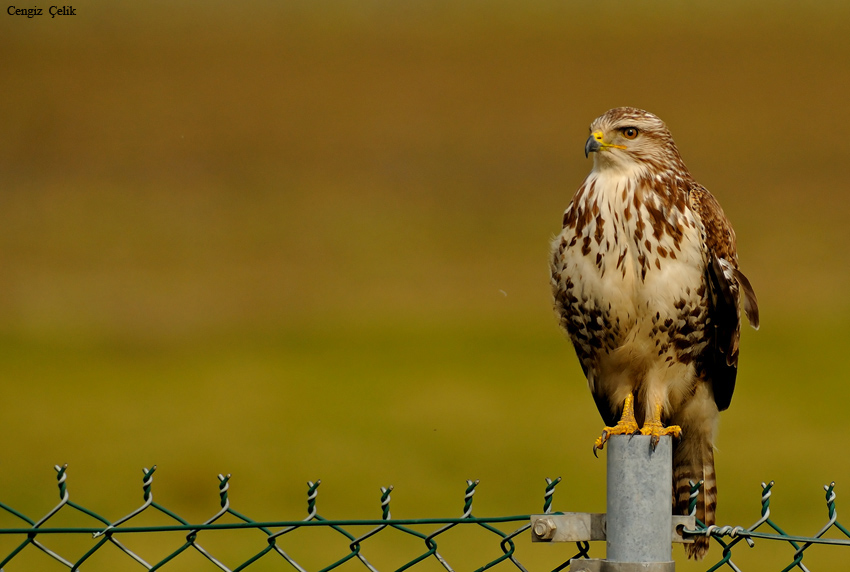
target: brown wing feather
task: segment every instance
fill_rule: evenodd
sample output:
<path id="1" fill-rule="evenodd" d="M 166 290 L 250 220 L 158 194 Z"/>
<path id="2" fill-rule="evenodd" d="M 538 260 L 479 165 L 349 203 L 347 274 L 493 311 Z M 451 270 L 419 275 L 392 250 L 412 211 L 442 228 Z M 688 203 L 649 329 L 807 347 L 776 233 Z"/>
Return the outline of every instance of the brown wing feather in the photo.
<path id="1" fill-rule="evenodd" d="M 690 206 L 699 217 L 703 226 L 709 264 L 706 270 L 707 280 L 711 287 L 711 304 L 710 313 L 714 330 L 713 339 L 702 356 L 702 361 L 708 381 L 712 384 L 716 404 L 721 411 L 729 407 L 735 386 L 737 372 L 740 331 L 740 292 L 744 294 L 743 307 L 751 323 L 756 329 L 759 323 L 758 306 L 754 291 L 749 281 L 738 268 L 735 234 L 719 203 L 704 187 L 694 184 L 690 190 L 689 197 Z"/>
<path id="2" fill-rule="evenodd" d="M 728 261 L 732 268 L 733 280 L 736 286 L 742 290 L 744 295 L 743 302 L 744 310 L 750 323 L 757 330 L 759 326 L 759 315 L 757 298 L 751 284 L 738 267 L 738 263 L 735 234 L 718 201 L 709 191 L 700 185 L 694 183 L 689 192 L 690 207 L 698 214 L 704 227 L 706 244 L 710 252 L 719 259 Z"/>
<path id="3" fill-rule="evenodd" d="M 711 291 L 709 313 L 711 317 L 714 331 L 709 344 L 701 355 L 705 376 L 712 386 L 715 401 L 719 410 L 723 411 L 730 405 L 736 382 L 738 359 L 738 348 L 740 333 L 740 317 L 737 302 L 737 287 L 727 280 L 718 258 L 712 255 L 712 263 L 707 272 Z"/>
<path id="4" fill-rule="evenodd" d="M 759 312 L 757 299 L 753 287 L 747 278 L 740 270 L 736 268 L 734 274 L 743 293 L 743 308 L 752 327 L 757 330 L 759 329 Z"/>

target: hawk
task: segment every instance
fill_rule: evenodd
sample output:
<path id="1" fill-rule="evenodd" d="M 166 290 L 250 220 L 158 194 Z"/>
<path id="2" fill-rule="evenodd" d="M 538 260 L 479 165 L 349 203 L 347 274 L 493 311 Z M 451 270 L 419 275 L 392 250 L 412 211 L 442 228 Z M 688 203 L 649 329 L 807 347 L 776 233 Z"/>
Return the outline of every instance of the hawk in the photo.
<path id="1" fill-rule="evenodd" d="M 606 425 L 593 450 L 601 449 L 610 435 L 640 433 L 653 436 L 653 447 L 662 435 L 675 436 L 673 454 L 673 501 L 675 513 L 687 514 L 691 481 L 705 481 L 697 506 L 697 518 L 707 525 L 714 524 L 717 492 L 712 445 L 719 413 L 730 405 L 737 374 L 741 306 L 754 329 L 759 325 L 757 300 L 751 284 L 738 267 L 735 233 L 716 199 L 688 171 L 665 123 L 653 114 L 636 108 L 623 107 L 610 110 L 593 121 L 585 147 L 586 157 L 593 153 L 593 168 L 563 214 L 563 229 L 551 244 L 551 281 L 557 318 L 573 344 L 598 409 Z M 702 558 L 708 550 L 708 537 L 700 537 L 686 547 L 689 557 Z"/>

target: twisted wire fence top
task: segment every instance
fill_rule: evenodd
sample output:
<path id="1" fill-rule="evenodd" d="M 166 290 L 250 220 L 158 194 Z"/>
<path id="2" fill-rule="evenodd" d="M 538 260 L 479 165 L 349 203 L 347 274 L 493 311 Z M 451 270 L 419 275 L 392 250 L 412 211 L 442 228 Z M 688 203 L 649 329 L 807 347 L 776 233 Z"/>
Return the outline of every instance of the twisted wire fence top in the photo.
<path id="1" fill-rule="evenodd" d="M 706 571 L 712 572 L 724 567 L 741 572 L 741 568 L 732 560 L 732 549 L 743 540 L 752 548 L 756 545 L 755 539 L 761 539 L 788 543 L 794 550 L 791 561 L 781 572 L 787 572 L 795 568 L 806 572 L 810 571 L 803 562 L 804 552 L 815 544 L 824 545 L 850 546 L 850 531 L 837 521 L 835 482 L 824 486 L 828 517 L 828 521 L 812 536 L 795 535 L 787 533 L 771 519 L 770 500 L 775 482 L 761 483 L 762 490 L 761 501 L 761 517 L 749 527 L 735 526 L 707 526 L 697 519 L 697 528 L 693 530 L 683 530 L 684 534 L 711 536 L 722 547 L 722 558 Z M 827 538 L 823 535 L 833 529 L 841 533 L 845 538 Z M 701 480 L 698 484 L 691 482 L 692 492 L 699 488 L 703 484 Z M 695 498 L 692 494 L 691 509 L 695 507 Z M 772 532 L 765 531 L 763 527 L 770 528 Z"/>
<path id="2" fill-rule="evenodd" d="M 237 572 L 245 569 L 267 556 L 281 563 L 281 569 L 293 568 L 299 572 L 328 572 L 350 561 L 357 561 L 371 572 L 379 571 L 363 552 L 364 542 L 386 529 L 395 529 L 422 544 L 417 555 L 394 570 L 402 572 L 423 562 L 436 562 L 448 572 L 455 570 L 438 546 L 439 537 L 451 529 L 473 527 L 485 530 L 502 552 L 495 558 L 484 561 L 475 571 L 480 572 L 502 563 L 524 572 L 529 570 L 518 559 L 515 538 L 530 529 L 530 514 L 487 517 L 473 517 L 472 508 L 478 481 L 467 480 L 461 516 L 445 518 L 393 519 L 390 509 L 392 486 L 380 488 L 381 519 L 327 519 L 318 514 L 317 503 L 320 480 L 307 482 L 307 516 L 302 520 L 256 521 L 232 509 L 229 497 L 231 475 L 218 475 L 219 510 L 203 522 L 191 523 L 155 501 L 152 486 L 156 466 L 143 469 L 143 504 L 128 514 L 113 522 L 69 499 L 67 464 L 55 467 L 60 502 L 39 519 L 32 518 L 0 501 L 0 509 L 21 522 L 21 526 L 0 528 L 0 537 L 24 537 L 0 562 L 0 571 L 27 550 L 39 550 L 69 570 L 79 570 L 96 553 L 109 543 L 146 570 L 159 570 L 186 551 L 194 551 L 220 570 Z M 743 541 L 751 548 L 762 540 L 786 543 L 794 549 L 791 559 L 782 572 L 796 569 L 809 572 L 803 560 L 807 550 L 816 545 L 850 546 L 850 531 L 837 520 L 835 482 L 824 486 L 828 520 L 812 537 L 786 533 L 771 517 L 770 502 L 774 485 L 772 481 L 762 485 L 760 517 L 750 527 L 705 525 L 698 520 L 695 528 L 682 531 L 685 536 L 705 535 L 714 539 L 721 549 L 721 559 L 708 568 L 708 572 L 723 568 L 743 572 L 733 559 L 733 550 Z M 309 569 L 287 552 L 286 535 L 297 529 L 319 527 L 332 531 L 344 540 L 346 550 L 332 563 L 317 570 Z M 213 532 L 248 528 L 263 534 L 262 547 L 242 562 L 228 564 L 215 556 L 199 542 L 199 537 Z M 158 561 L 149 561 L 122 542 L 126 535 L 158 532 L 182 533 L 180 545 Z M 54 535 L 76 535 L 90 538 L 91 544 L 82 556 L 72 560 L 45 545 L 44 540 Z M 81 513 L 95 520 L 97 526 L 51 527 L 48 523 L 62 510 Z M 577 542 L 577 550 L 562 550 L 563 561 L 551 570 L 557 572 L 568 566 L 570 558 L 589 558 L 590 542 Z M 145 511 L 167 516 L 168 524 L 149 526 L 133 526 L 131 521 Z M 552 514 L 552 501 L 555 488 L 562 480 L 546 478 L 542 514 Z M 703 481 L 691 484 L 690 510 L 693 514 Z M 370 527 L 367 532 L 356 536 L 350 531 L 354 527 Z M 495 525 L 516 524 L 515 530 L 505 532 Z M 838 538 L 825 537 L 830 530 L 844 535 Z M 220 521 L 226 514 L 234 518 L 227 522 Z M 428 526 L 431 532 L 418 529 Z"/>
<path id="3" fill-rule="evenodd" d="M 348 550 L 339 558 L 318 572 L 328 572 L 355 558 L 371 572 L 379 572 L 362 552 L 362 542 L 391 527 L 422 542 L 422 552 L 396 570 L 400 572 L 429 559 L 435 560 L 449 572 L 455 571 L 438 547 L 438 536 L 460 525 L 480 527 L 492 534 L 500 549 L 501 555 L 477 568 L 482 571 L 506 561 L 525 572 L 526 568 L 517 559 L 514 538 L 530 528 L 529 515 L 475 517 L 472 513 L 473 500 L 478 481 L 467 480 L 462 514 L 456 518 L 392 519 L 390 507 L 392 486 L 380 488 L 381 519 L 329 520 L 318 514 L 317 501 L 320 480 L 308 482 L 307 501 L 307 515 L 303 520 L 287 521 L 256 521 L 234 510 L 230 505 L 229 492 L 231 475 L 218 475 L 220 508 L 213 516 L 200 523 L 191 523 L 155 501 L 152 486 L 156 466 L 143 469 L 143 504 L 114 522 L 70 500 L 67 484 L 67 465 L 56 465 L 60 502 L 37 521 L 0 501 L 0 508 L 23 522 L 25 526 L 0 528 L 0 535 L 21 535 L 25 537 L 0 563 L 0 570 L 31 546 L 72 570 L 81 569 L 90 558 L 107 544 L 113 545 L 128 557 L 148 570 L 159 570 L 187 550 L 194 550 L 220 570 L 236 572 L 247 568 L 267 555 L 279 558 L 299 572 L 307 572 L 306 568 L 288 553 L 282 540 L 285 535 L 300 528 L 321 527 L 335 531 L 345 539 Z M 241 563 L 228 565 L 214 555 L 199 542 L 199 536 L 211 530 L 253 529 L 263 533 L 263 547 Z M 119 538 L 125 535 L 157 532 L 183 532 L 186 536 L 182 544 L 162 559 L 152 562 L 127 547 Z M 89 535 L 93 543 L 81 557 L 71 560 L 41 542 L 47 535 Z M 62 509 L 78 511 L 94 519 L 100 524 L 90 527 L 49 527 L 49 521 Z M 150 526 L 133 526 L 130 521 L 142 513 L 150 511 L 164 515 L 172 522 L 168 524 Z M 550 513 L 555 486 L 562 480 L 546 478 L 543 512 Z M 347 528 L 364 526 L 373 527 L 367 533 L 355 537 Z M 501 523 L 517 523 L 519 528 L 507 533 L 493 525 Z M 237 522 L 220 522 L 221 517 L 230 514 Z M 423 526 L 438 527 L 429 533 L 414 528 Z M 587 546 L 579 554 L 586 554 Z"/>

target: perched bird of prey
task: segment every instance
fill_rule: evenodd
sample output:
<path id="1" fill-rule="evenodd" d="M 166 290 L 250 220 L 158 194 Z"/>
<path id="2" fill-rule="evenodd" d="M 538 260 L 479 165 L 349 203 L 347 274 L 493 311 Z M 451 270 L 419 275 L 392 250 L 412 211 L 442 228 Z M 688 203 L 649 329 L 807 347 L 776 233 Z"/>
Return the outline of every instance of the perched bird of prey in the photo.
<path id="1" fill-rule="evenodd" d="M 705 482 L 697 504 L 697 518 L 707 525 L 714 524 L 717 494 L 713 452 L 713 442 L 719 413 L 730 405 L 737 374 L 741 305 L 754 329 L 759 325 L 757 300 L 751 284 L 738 267 L 735 233 L 716 199 L 690 175 L 664 122 L 649 112 L 629 107 L 613 108 L 593 121 L 585 147 L 585 155 L 593 154 L 593 168 L 563 214 L 563 229 L 552 243 L 551 277 L 556 315 L 573 344 L 598 409 L 607 426 L 594 446 L 594 454 L 612 434 L 652 434 L 654 446 L 662 435 L 674 435 L 673 470 L 673 501 L 675 513 L 687 514 L 691 480 Z M 708 537 L 698 537 L 695 543 L 685 545 L 690 557 L 702 558 L 708 550 Z"/>

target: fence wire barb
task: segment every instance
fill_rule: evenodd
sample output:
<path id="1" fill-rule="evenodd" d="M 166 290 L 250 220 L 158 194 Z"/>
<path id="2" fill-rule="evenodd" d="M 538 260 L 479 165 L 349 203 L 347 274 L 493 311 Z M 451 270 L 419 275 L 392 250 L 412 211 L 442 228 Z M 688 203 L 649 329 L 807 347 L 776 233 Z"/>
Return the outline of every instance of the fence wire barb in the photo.
<path id="1" fill-rule="evenodd" d="M 438 537 L 460 525 L 481 527 L 496 536 L 502 555 L 478 568 L 476 572 L 482 572 L 506 560 L 512 562 L 520 572 L 528 572 L 516 557 L 515 537 L 530 528 L 530 515 L 476 517 L 472 515 L 474 494 L 480 481 L 467 480 L 463 509 L 460 517 L 392 519 L 390 507 L 392 486 L 380 488 L 381 519 L 330 520 L 323 517 L 317 511 L 318 490 L 321 480 L 309 481 L 307 493 L 307 516 L 300 520 L 260 522 L 252 519 L 232 509 L 229 496 L 231 475 L 218 475 L 219 485 L 220 509 L 211 517 L 199 524 L 192 524 L 154 500 L 153 481 L 156 465 L 143 469 L 143 504 L 113 522 L 91 510 L 71 501 L 67 483 L 67 465 L 56 465 L 60 502 L 37 521 L 0 501 L 0 509 L 24 522 L 26 527 L 0 527 L 0 535 L 21 535 L 25 537 L 0 563 L 0 571 L 31 544 L 71 571 L 80 570 L 83 564 L 109 542 L 148 571 L 160 570 L 190 547 L 219 569 L 228 572 L 237 572 L 247 568 L 273 551 L 298 572 L 309 572 L 305 567 L 285 551 L 281 543 L 287 534 L 302 528 L 324 527 L 333 530 L 345 538 L 348 552 L 317 572 L 328 572 L 353 559 L 357 559 L 371 572 L 380 572 L 363 554 L 363 543 L 389 527 L 420 540 L 425 546 L 425 550 L 396 570 L 402 572 L 432 557 L 448 572 L 455 572 L 447 559 L 438 549 Z M 201 545 L 198 537 L 214 530 L 255 529 L 264 534 L 265 547 L 243 562 L 231 568 Z M 117 536 L 153 532 L 184 532 L 185 540 L 181 546 L 157 562 L 151 563 L 118 540 Z M 38 538 L 58 534 L 88 534 L 95 543 L 76 561 L 64 557 L 44 545 Z M 66 506 L 96 520 L 97 527 L 48 527 L 48 522 Z M 174 523 L 154 526 L 132 526 L 133 519 L 150 510 L 165 516 Z M 554 489 L 562 481 L 560 477 L 554 480 L 547 478 L 543 510 L 550 513 Z M 522 523 L 514 532 L 504 532 L 494 524 Z M 372 526 L 370 530 L 358 536 L 351 533 L 346 527 Z M 237 522 L 217 522 L 227 514 L 235 518 Z M 431 532 L 416 530 L 424 526 L 438 527 Z"/>

